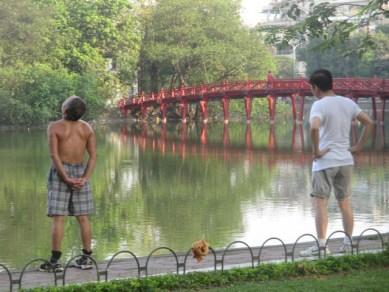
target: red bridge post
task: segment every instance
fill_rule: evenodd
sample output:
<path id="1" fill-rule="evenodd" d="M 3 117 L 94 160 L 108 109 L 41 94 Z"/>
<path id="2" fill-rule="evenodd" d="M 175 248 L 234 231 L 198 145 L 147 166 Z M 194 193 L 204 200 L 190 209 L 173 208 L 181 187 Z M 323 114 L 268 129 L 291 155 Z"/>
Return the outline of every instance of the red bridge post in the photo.
<path id="1" fill-rule="evenodd" d="M 166 123 L 163 123 L 161 127 L 160 138 L 159 144 L 159 149 L 163 156 L 164 156 L 166 152 L 167 136 L 167 132 Z"/>
<path id="2" fill-rule="evenodd" d="M 289 97 L 291 98 L 292 108 L 293 121 L 296 122 L 297 118 L 296 103 L 296 98 L 297 94 L 293 94 Z"/>
<path id="3" fill-rule="evenodd" d="M 200 137 L 200 141 L 202 145 L 206 145 L 207 143 L 207 125 L 203 125 L 201 129 Z"/>
<path id="4" fill-rule="evenodd" d="M 247 124 L 250 124 L 251 122 L 251 118 L 252 102 L 252 98 L 250 96 L 246 96 L 244 99 L 245 105 L 246 121 Z"/>
<path id="5" fill-rule="evenodd" d="M 224 97 L 223 97 L 221 102 L 222 104 L 223 111 L 224 117 L 224 124 L 228 124 L 229 120 L 229 103 L 230 99 L 226 96 Z"/>
<path id="6" fill-rule="evenodd" d="M 179 150 L 181 158 L 184 159 L 185 159 L 187 151 L 187 146 L 188 132 L 187 125 L 186 123 L 182 123 L 181 127 L 180 138 L 180 146 Z"/>
<path id="7" fill-rule="evenodd" d="M 269 150 L 275 150 L 277 146 L 276 145 L 276 137 L 274 125 L 270 125 L 269 131 L 268 146 Z"/>
<path id="8" fill-rule="evenodd" d="M 270 95 L 269 94 L 267 98 L 268 102 L 269 110 L 269 115 L 270 123 L 274 123 L 275 119 L 276 107 L 276 97 Z"/>
<path id="9" fill-rule="evenodd" d="M 230 145 L 230 141 L 229 128 L 227 124 L 225 124 L 223 128 L 223 144 L 224 146 L 228 146 Z"/>
<path id="10" fill-rule="evenodd" d="M 207 123 L 208 121 L 207 103 L 207 100 L 203 99 L 204 100 L 200 100 L 200 111 L 202 116 L 203 122 L 203 123 Z"/>
<path id="11" fill-rule="evenodd" d="M 299 118 L 299 122 L 302 122 L 303 121 L 304 113 L 304 109 L 305 99 L 304 95 L 298 94 L 300 98 L 300 105 Z"/>
<path id="12" fill-rule="evenodd" d="M 250 124 L 248 124 L 246 125 L 245 136 L 245 142 L 246 148 L 251 149 L 252 147 L 252 133 Z"/>

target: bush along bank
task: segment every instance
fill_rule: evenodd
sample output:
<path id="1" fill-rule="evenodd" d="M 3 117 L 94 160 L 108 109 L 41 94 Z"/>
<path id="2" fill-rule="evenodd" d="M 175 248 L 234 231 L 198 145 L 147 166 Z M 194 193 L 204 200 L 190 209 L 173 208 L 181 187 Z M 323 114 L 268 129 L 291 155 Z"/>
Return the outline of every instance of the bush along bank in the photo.
<path id="1" fill-rule="evenodd" d="M 114 280 L 110 282 L 98 283 L 91 283 L 80 285 L 74 285 L 63 287 L 36 288 L 22 291 L 38 292 L 54 291 L 64 291 L 68 292 L 75 291 L 147 291 L 165 290 L 186 289 L 192 290 L 210 288 L 213 287 L 223 287 L 235 284 L 249 282 L 262 282 L 270 280 L 285 280 L 306 277 L 310 277 L 327 276 L 338 273 L 344 273 L 379 268 L 389 268 L 389 248 L 383 252 L 374 254 L 362 254 L 353 256 L 329 257 L 323 260 L 273 264 L 262 264 L 254 268 L 244 268 L 213 272 L 196 272 L 183 275 L 169 275 L 148 277 L 146 278 L 122 280 Z"/>

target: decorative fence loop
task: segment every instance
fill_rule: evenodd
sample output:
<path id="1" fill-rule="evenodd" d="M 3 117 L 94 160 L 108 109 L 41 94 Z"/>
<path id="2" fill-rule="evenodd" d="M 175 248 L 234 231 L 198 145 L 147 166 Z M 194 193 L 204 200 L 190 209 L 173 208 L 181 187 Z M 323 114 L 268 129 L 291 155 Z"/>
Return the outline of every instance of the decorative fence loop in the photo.
<path id="1" fill-rule="evenodd" d="M 279 238 L 275 237 L 270 237 L 272 238 L 267 239 L 262 245 L 259 250 L 258 257 L 258 265 L 260 265 L 261 254 L 263 249 L 264 248 L 266 243 L 272 240 L 276 240 L 280 242 L 284 250 L 285 260 L 285 264 L 287 261 L 287 250 L 286 246 L 283 241 Z"/>
<path id="2" fill-rule="evenodd" d="M 111 258 L 107 264 L 106 268 L 105 279 L 106 283 L 108 280 L 109 267 L 110 267 L 114 259 L 121 254 L 128 254 L 132 256 L 135 260 L 137 267 L 138 274 L 138 278 L 140 278 L 140 266 L 139 261 L 135 254 L 130 251 L 124 250 L 125 251 L 120 251 L 114 254 Z"/>
<path id="3" fill-rule="evenodd" d="M 305 237 L 309 236 L 307 237 L 312 237 L 316 243 L 317 246 L 319 250 L 319 258 L 321 258 L 321 253 L 319 247 L 320 249 L 319 243 L 317 238 L 312 234 L 306 233 L 308 234 L 304 234 L 298 237 L 295 242 L 292 248 L 291 254 L 292 260 L 293 263 L 294 261 L 294 259 L 295 249 L 297 245 L 297 244 L 301 238 Z"/>
<path id="4" fill-rule="evenodd" d="M 51 264 L 45 259 L 39 258 L 35 259 L 34 259 L 27 263 L 22 270 L 22 271 L 20 275 L 19 282 L 19 289 L 23 288 L 22 287 L 22 280 L 26 270 L 32 263 L 39 262 Z M 54 283 L 55 286 L 57 286 L 57 273 L 54 269 L 53 271 Z"/>
<path id="5" fill-rule="evenodd" d="M 254 267 L 254 256 L 251 248 L 246 242 L 242 241 L 234 241 L 227 245 L 227 246 L 224 250 L 222 256 L 221 262 L 222 266 L 222 271 L 224 271 L 224 258 L 226 254 L 226 253 L 232 245 L 239 243 L 240 243 L 246 246 L 250 253 L 251 257 L 251 265 L 253 269 Z"/>
<path id="6" fill-rule="evenodd" d="M 348 239 L 351 244 L 351 254 L 353 254 L 354 253 L 353 248 L 353 244 L 352 239 L 346 232 L 341 230 L 337 230 L 337 231 L 332 232 L 328 237 L 325 244 L 326 249 L 325 250 L 324 254 L 326 257 L 326 252 L 328 245 L 329 241 L 332 237 L 334 235 L 338 233 L 344 234 Z"/>
<path id="7" fill-rule="evenodd" d="M 377 234 L 380 239 L 381 243 L 381 249 L 384 250 L 385 246 L 383 237 L 381 233 L 376 229 L 372 228 L 368 228 L 363 231 L 362 232 L 359 236 L 357 240 L 356 248 L 357 252 L 358 255 L 359 253 L 359 245 L 365 232 L 369 231 L 373 231 Z"/>
<path id="8" fill-rule="evenodd" d="M 64 269 L 63 274 L 63 286 L 65 286 L 66 277 L 66 273 L 69 268 L 74 267 L 73 261 L 81 257 L 86 257 L 91 260 L 94 265 L 96 269 L 96 271 L 97 281 L 100 282 L 100 274 L 98 266 L 95 260 L 90 256 L 84 254 L 80 254 L 73 257 L 69 260 L 68 261 Z"/>
<path id="9" fill-rule="evenodd" d="M 183 269 L 183 274 L 186 274 L 186 268 L 187 260 L 189 256 L 190 254 L 191 256 L 192 249 L 189 249 L 184 258 Z M 212 247 L 208 247 L 210 253 L 211 252 L 213 254 L 214 262 L 214 271 L 218 270 L 217 269 L 217 262 L 216 253 L 214 249 Z"/>
<path id="10" fill-rule="evenodd" d="M 305 244 L 299 244 L 302 238 L 307 237 L 313 238 L 315 244 L 319 249 L 319 258 L 322 258 L 322 252 L 324 252 L 324 257 L 327 255 L 325 251 L 329 244 L 339 244 L 338 239 L 333 239 L 335 234 L 341 233 L 348 237 L 351 243 L 351 253 L 355 250 L 358 255 L 360 251 L 360 243 L 363 239 L 367 240 L 371 239 L 380 242 L 381 250 L 384 250 L 387 243 L 389 233 L 381 234 L 377 229 L 371 228 L 367 228 L 355 240 L 356 244 L 353 243 L 351 237 L 341 230 L 332 232 L 328 237 L 325 243 L 325 247 L 320 247 L 318 240 L 313 234 L 304 234 L 298 237 L 294 243 L 291 252 L 288 252 L 286 244 L 279 238 L 273 237 L 266 239 L 259 248 L 257 257 L 254 257 L 252 248 L 245 241 L 232 241 L 227 247 L 216 252 L 213 248 L 209 247 L 209 251 L 214 256 L 202 267 L 211 270 L 213 264 L 213 270 L 217 272 L 219 263 L 221 266 L 221 271 L 224 271 L 225 265 L 225 258 L 228 252 L 233 252 L 233 263 L 243 264 L 247 265 L 250 262 L 242 259 L 242 254 L 248 250 L 251 258 L 251 267 L 254 268 L 254 260 L 258 258 L 258 265 L 260 265 L 266 245 L 269 241 L 274 240 L 280 242 L 280 245 L 274 245 L 278 249 L 273 249 L 268 246 L 269 250 L 273 257 L 272 259 L 279 259 L 279 250 L 282 249 L 285 256 L 285 263 L 290 255 L 293 263 L 295 259 L 296 248 L 304 248 Z M 168 250 L 172 255 L 163 254 L 157 262 L 157 268 L 166 266 L 164 260 L 175 260 L 175 273 L 180 274 L 180 268 L 183 268 L 183 274 L 187 274 L 188 264 L 188 259 L 191 254 L 191 248 L 184 254 L 179 255 L 184 258 L 183 262 L 179 262 L 177 255 L 173 250 L 168 247 L 160 247 L 153 250 L 147 257 L 145 265 L 140 266 L 140 260 L 133 252 L 125 250 L 115 253 L 108 262 L 105 270 L 100 271 L 96 262 L 92 257 L 85 255 L 79 255 L 75 256 L 68 261 L 62 274 L 53 270 L 52 276 L 48 273 L 41 273 L 41 275 L 50 275 L 48 276 L 42 276 L 43 280 L 40 277 L 33 269 L 28 269 L 33 263 L 40 262 L 49 264 L 49 261 L 40 258 L 32 260 L 25 265 L 21 271 L 19 277 L 16 277 L 5 265 L 0 263 L 1 277 L 8 278 L 10 292 L 15 286 L 22 290 L 23 280 L 28 275 L 35 280 L 46 285 L 52 285 L 51 277 L 53 277 L 53 283 L 55 287 L 61 278 L 64 287 L 66 283 L 66 275 L 69 268 L 74 266 L 73 261 L 83 256 L 91 260 L 96 270 L 97 281 L 100 282 L 100 276 L 105 276 L 105 281 L 108 281 L 108 276 L 112 265 L 117 257 L 121 254 L 127 254 L 133 257 L 136 264 L 131 271 L 137 270 L 137 278 L 141 277 L 142 271 L 144 271 L 146 278 L 149 274 L 149 263 L 154 253 L 161 250 Z M 367 251 L 377 252 L 376 241 L 373 245 L 368 243 Z M 241 244 L 245 247 L 233 249 L 230 247 L 235 244 Z M 8 287 L 8 282 L 3 280 L 1 288 Z M 364 235 L 370 231 L 377 234 Z M 168 266 L 169 269 L 174 269 L 174 264 Z M 193 270 L 198 270 L 198 267 L 192 266 Z M 84 274 L 89 277 L 95 273 Z M 130 257 L 125 259 L 133 261 Z M 237 262 L 235 257 L 238 257 L 239 262 Z M 81 281 L 84 278 L 76 278 Z M 221 253 L 222 256 L 218 258 Z"/>
<path id="11" fill-rule="evenodd" d="M 12 292 L 13 286 L 13 282 L 12 275 L 8 268 L 5 265 L 1 264 L 0 263 L 0 268 L 4 269 L 6 272 L 8 276 L 9 282 L 9 284 L 10 292 Z"/>
<path id="12" fill-rule="evenodd" d="M 156 251 L 166 249 L 164 250 L 168 250 L 174 257 L 176 261 L 176 272 L 178 275 L 179 271 L 179 265 L 178 258 L 176 254 L 173 250 L 168 247 L 160 247 L 155 249 L 148 255 L 145 266 L 146 272 L 146 278 L 148 275 L 148 264 L 151 257 Z"/>

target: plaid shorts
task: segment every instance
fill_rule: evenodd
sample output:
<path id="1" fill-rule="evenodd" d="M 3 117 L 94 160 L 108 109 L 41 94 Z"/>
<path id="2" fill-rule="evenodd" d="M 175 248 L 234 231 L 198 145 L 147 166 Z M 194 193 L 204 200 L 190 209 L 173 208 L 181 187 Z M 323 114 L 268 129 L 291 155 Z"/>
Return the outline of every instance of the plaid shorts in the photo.
<path id="1" fill-rule="evenodd" d="M 60 215 L 75 216 L 91 214 L 94 210 L 93 204 L 92 193 L 89 182 L 87 182 L 80 190 L 72 190 L 59 176 L 56 169 L 52 166 L 49 171 L 47 187 L 48 189 L 47 214 L 49 216 Z M 73 164 L 63 163 L 65 170 L 69 177 L 78 178 L 84 174 L 85 167 L 81 164 Z"/>

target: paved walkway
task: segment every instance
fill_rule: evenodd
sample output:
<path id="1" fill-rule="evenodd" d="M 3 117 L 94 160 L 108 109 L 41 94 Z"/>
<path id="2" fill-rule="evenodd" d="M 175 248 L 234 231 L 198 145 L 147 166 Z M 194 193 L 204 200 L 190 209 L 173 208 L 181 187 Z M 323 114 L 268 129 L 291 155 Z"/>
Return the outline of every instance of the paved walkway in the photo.
<path id="1" fill-rule="evenodd" d="M 110 280 L 121 278 L 134 278 L 140 276 L 163 274 L 169 273 L 174 274 L 178 273 L 181 274 L 196 271 L 209 271 L 227 269 L 235 267 L 240 267 L 255 266 L 264 262 L 285 262 L 298 261 L 304 259 L 298 256 L 300 251 L 312 245 L 312 242 L 297 243 L 293 251 L 294 244 L 286 244 L 284 247 L 279 240 L 274 239 L 268 241 L 260 253 L 260 247 L 254 247 L 250 248 L 241 242 L 237 242 L 230 245 L 227 249 L 215 250 L 211 249 L 210 254 L 200 263 L 193 259 L 190 252 L 176 254 L 176 257 L 168 248 L 162 248 L 157 250 L 148 257 L 141 257 L 136 260 L 130 253 L 122 253 L 109 264 L 108 261 L 97 263 L 97 268 L 83 271 L 76 268 L 68 267 L 64 272 L 59 274 L 39 272 L 38 267 L 42 262 L 38 261 L 29 266 L 20 281 L 21 271 L 12 272 L 13 286 L 13 291 L 17 290 L 20 284 L 22 288 L 27 288 L 43 286 L 54 286 L 56 281 L 58 286 L 62 286 L 65 281 L 65 285 L 80 283 Z M 368 252 L 373 252 L 382 250 L 382 239 L 377 235 L 369 235 L 362 238 L 357 246 L 357 240 L 354 240 L 355 244 L 354 253 L 356 253 L 358 248 L 359 253 Z M 10 291 L 10 284 L 8 274 L 0 268 L 0 291 Z M 334 239 L 329 241 L 328 246 L 333 256 L 341 255 L 336 253 L 342 243 L 342 239 Z M 389 232 L 381 235 L 385 244 L 389 244 Z M 301 240 L 309 240 L 308 236 Z"/>

